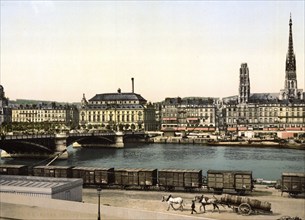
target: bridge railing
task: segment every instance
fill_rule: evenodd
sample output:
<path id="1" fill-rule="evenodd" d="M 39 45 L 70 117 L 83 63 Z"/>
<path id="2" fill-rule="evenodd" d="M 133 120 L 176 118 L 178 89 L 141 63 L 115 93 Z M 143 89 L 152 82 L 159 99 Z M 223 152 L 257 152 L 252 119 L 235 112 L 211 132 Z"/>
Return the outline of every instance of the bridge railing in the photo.
<path id="1" fill-rule="evenodd" d="M 68 136 L 71 137 L 82 137 L 97 136 L 112 136 L 116 134 L 112 132 L 95 132 L 93 133 L 69 133 Z"/>
<path id="2" fill-rule="evenodd" d="M 42 138 L 54 138 L 55 136 L 55 134 L 36 134 L 32 135 L 10 135 L 2 136 L 2 139 L 11 140 L 29 139 Z"/>
<path id="3" fill-rule="evenodd" d="M 50 138 L 54 138 L 57 136 L 54 134 L 30 134 L 26 135 L 10 135 L 2 136 L 1 139 L 4 140 L 12 140 L 29 139 L 33 139 Z M 97 136 L 95 137 L 102 136 L 114 136 L 117 134 L 113 132 L 95 132 L 93 133 L 69 133 L 68 132 L 67 137 L 84 137 Z M 146 133 L 144 132 L 137 132 L 127 131 L 122 134 L 127 135 L 143 135 Z"/>

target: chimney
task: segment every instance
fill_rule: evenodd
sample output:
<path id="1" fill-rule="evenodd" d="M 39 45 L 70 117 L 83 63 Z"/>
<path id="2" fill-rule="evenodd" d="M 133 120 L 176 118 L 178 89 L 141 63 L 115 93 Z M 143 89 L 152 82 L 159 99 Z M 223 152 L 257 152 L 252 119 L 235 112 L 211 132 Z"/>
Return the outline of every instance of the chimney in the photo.
<path id="1" fill-rule="evenodd" d="M 132 82 L 132 93 L 134 93 L 134 78 L 131 78 Z"/>

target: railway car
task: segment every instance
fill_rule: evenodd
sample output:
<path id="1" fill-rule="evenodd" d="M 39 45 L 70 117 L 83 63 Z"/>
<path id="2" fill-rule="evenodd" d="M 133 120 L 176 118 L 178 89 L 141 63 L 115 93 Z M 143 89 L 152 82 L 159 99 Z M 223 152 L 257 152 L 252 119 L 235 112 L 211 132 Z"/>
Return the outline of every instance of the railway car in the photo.
<path id="1" fill-rule="evenodd" d="M 94 167 L 87 167 L 77 166 L 72 168 L 72 177 L 75 178 L 82 178 L 83 180 L 83 185 L 95 185 L 95 170 L 98 168 Z"/>
<path id="2" fill-rule="evenodd" d="M 96 168 L 94 171 L 95 184 L 98 185 L 112 185 L 114 182 L 114 168 Z"/>
<path id="3" fill-rule="evenodd" d="M 28 166 L 24 165 L 14 165 L 0 164 L 0 175 L 28 175 L 29 173 Z"/>
<path id="4" fill-rule="evenodd" d="M 202 170 L 198 170 L 194 169 L 193 170 L 181 169 L 161 169 L 159 170 L 158 171 L 158 183 L 160 187 L 165 189 L 166 190 L 173 190 L 177 187 L 181 187 L 185 189 L 200 188 L 202 185 Z"/>
<path id="5" fill-rule="evenodd" d="M 114 169 L 115 179 L 115 185 L 119 185 L 123 188 L 131 186 L 138 186 L 144 189 L 148 189 L 152 186 L 155 186 L 157 183 L 157 169 L 149 169 L 129 168 L 116 168 Z"/>
<path id="6" fill-rule="evenodd" d="M 134 186 L 139 186 L 139 171 L 142 169 L 130 168 L 115 168 L 114 172 L 115 174 L 115 185 L 120 185 L 121 187 Z"/>
<path id="7" fill-rule="evenodd" d="M 300 173 L 284 172 L 286 173 L 282 173 L 282 179 L 281 190 L 283 195 L 283 192 L 287 192 L 290 196 L 294 197 L 297 196 L 297 195 L 305 192 L 305 173 Z"/>
<path id="8" fill-rule="evenodd" d="M 252 191 L 254 187 L 252 179 L 252 171 L 241 171 L 233 170 L 235 171 L 227 170 L 208 170 L 207 173 L 207 181 L 208 189 L 213 189 L 215 194 L 222 194 L 222 193 L 224 189 L 231 190 L 235 190 L 238 194 L 242 195 L 246 193 L 248 191 Z"/>
<path id="9" fill-rule="evenodd" d="M 148 189 L 152 186 L 156 186 L 157 182 L 157 169 L 141 169 L 139 172 L 139 184 L 142 188 L 147 189 Z"/>
<path id="10" fill-rule="evenodd" d="M 33 175 L 36 176 L 52 177 L 61 178 L 71 178 L 72 176 L 72 166 L 36 166 L 34 167 L 33 168 Z"/>

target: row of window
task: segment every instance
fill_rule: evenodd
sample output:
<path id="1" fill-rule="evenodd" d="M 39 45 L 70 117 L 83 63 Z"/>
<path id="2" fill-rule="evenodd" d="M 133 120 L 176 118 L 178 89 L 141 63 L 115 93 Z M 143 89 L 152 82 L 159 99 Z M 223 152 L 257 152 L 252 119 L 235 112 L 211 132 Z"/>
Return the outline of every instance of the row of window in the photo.
<path id="1" fill-rule="evenodd" d="M 227 121 L 228 125 L 229 124 L 235 123 L 233 124 L 240 123 L 295 123 L 305 123 L 305 119 L 303 118 L 291 118 L 285 119 L 287 118 L 282 119 L 268 118 L 250 118 L 245 120 L 241 120 L 234 118 L 228 118 Z"/>
<path id="2" fill-rule="evenodd" d="M 12 122 L 65 122 L 65 119 L 52 118 L 47 120 L 46 119 L 38 118 L 29 119 L 19 118 L 12 118 Z"/>
<path id="3" fill-rule="evenodd" d="M 291 107 L 271 108 L 265 107 L 267 108 L 262 107 L 242 108 L 237 108 L 233 107 L 235 108 L 227 108 L 227 111 L 231 111 L 236 112 L 236 111 L 241 112 L 268 112 L 273 111 L 277 112 L 278 110 L 281 111 L 296 111 L 305 112 L 305 107 Z"/>
<path id="4" fill-rule="evenodd" d="M 228 117 L 237 117 L 235 116 L 244 117 L 259 117 L 257 116 L 264 117 L 264 116 L 266 117 L 270 116 L 271 117 L 283 116 L 292 117 L 298 117 L 302 116 L 305 117 L 305 112 L 285 112 L 281 113 L 275 112 L 237 112 L 228 112 Z"/>
<path id="5" fill-rule="evenodd" d="M 81 121 L 96 122 L 107 122 L 111 121 L 122 122 L 134 122 L 136 120 L 141 121 L 142 119 L 142 117 L 141 116 L 135 117 L 135 115 L 117 115 L 116 119 L 113 115 L 105 116 L 106 115 L 99 116 L 101 115 L 88 115 L 87 119 L 83 114 L 81 117 Z"/>
<path id="6" fill-rule="evenodd" d="M 86 112 L 90 115 L 105 115 L 118 114 L 116 115 L 123 114 L 121 115 L 128 114 L 141 114 L 139 115 L 143 114 L 142 111 L 88 111 Z M 83 112 L 82 110 L 81 115 L 85 115 L 86 114 L 84 110 Z"/>
<path id="7" fill-rule="evenodd" d="M 63 113 L 67 111 L 68 110 L 17 110 L 13 109 L 13 115 L 15 111 L 15 113 L 18 113 L 24 114 L 27 113 L 37 113 L 35 114 L 40 113 Z"/>
<path id="8" fill-rule="evenodd" d="M 139 104 L 139 101 L 91 101 L 88 103 L 93 104 Z"/>

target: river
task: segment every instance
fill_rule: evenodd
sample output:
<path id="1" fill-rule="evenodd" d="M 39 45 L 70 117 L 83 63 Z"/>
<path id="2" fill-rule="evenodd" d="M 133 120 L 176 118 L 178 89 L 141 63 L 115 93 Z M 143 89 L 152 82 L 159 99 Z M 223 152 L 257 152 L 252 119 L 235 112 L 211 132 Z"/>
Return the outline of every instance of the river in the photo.
<path id="1" fill-rule="evenodd" d="M 68 147 L 69 157 L 67 160 L 57 160 L 52 165 L 90 166 L 96 167 L 133 168 L 164 168 L 187 169 L 202 169 L 205 176 L 208 169 L 242 170 L 252 170 L 254 178 L 263 178 L 267 180 L 276 180 L 280 178 L 282 172 L 305 172 L 305 151 L 292 149 L 262 148 L 209 146 L 197 145 L 161 144 L 130 144 L 121 149 L 109 148 L 76 148 Z M 2 158 L 0 161 L 1 164 L 21 164 L 30 165 L 38 162 L 40 160 L 26 159 L 20 159 Z"/>

